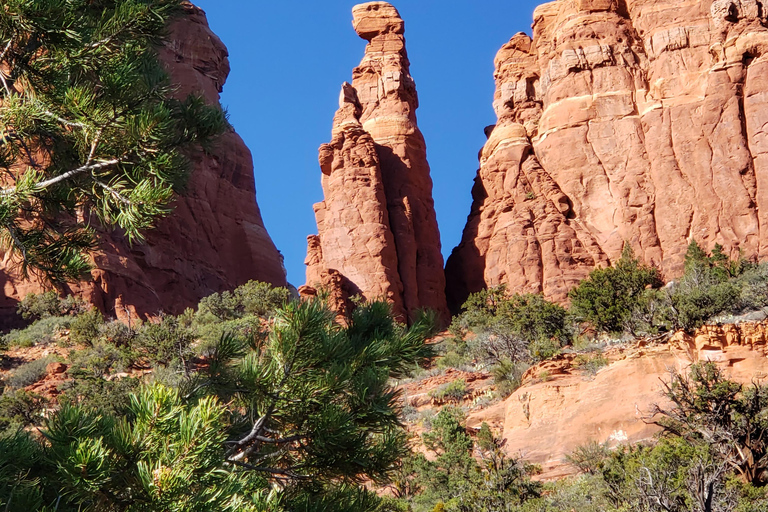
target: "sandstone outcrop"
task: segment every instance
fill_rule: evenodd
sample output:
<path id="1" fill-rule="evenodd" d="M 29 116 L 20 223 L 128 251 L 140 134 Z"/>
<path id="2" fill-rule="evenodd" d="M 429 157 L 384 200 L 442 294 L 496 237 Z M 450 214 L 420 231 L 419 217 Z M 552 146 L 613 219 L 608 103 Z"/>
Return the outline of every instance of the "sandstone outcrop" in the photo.
<path id="1" fill-rule="evenodd" d="M 746 323 L 704 327 L 692 335 L 678 333 L 667 343 L 646 345 L 643 341 L 633 346 L 609 348 L 603 352 L 609 363 L 592 375 L 583 371 L 575 364 L 576 354 L 565 354 L 531 368 L 523 380 L 523 385 L 504 401 L 483 410 L 472 412 L 468 417 L 468 425 L 476 429 L 485 421 L 506 439 L 506 453 L 542 465 L 542 479 L 551 480 L 578 472 L 565 458 L 578 446 L 594 441 L 613 447 L 623 444 L 652 440 L 660 429 L 651 422 L 655 404 L 665 405 L 662 382 L 670 380 L 670 370 L 686 373 L 693 362 L 712 361 L 719 365 L 727 378 L 747 385 L 754 381 L 763 381 L 768 375 L 765 359 L 768 354 L 768 323 Z"/>
<path id="2" fill-rule="evenodd" d="M 512 292 L 542 292 L 558 300 L 594 267 L 617 260 L 626 241 L 646 263 L 658 265 L 669 279 L 680 273 L 687 244 L 694 238 L 709 249 L 717 242 L 733 255 L 768 257 L 768 55 L 768 32 L 765 7 L 757 0 L 718 0 L 711 2 L 671 0 L 559 0 L 539 6 L 534 13 L 533 38 L 519 33 L 497 54 L 495 106 L 498 122 L 481 154 L 480 168 L 473 192 L 474 201 L 461 244 L 455 249 L 447 265 L 448 293 L 452 308 L 459 307 L 467 294 L 488 286 L 507 284 Z"/>
<path id="3" fill-rule="evenodd" d="M 130 246 L 118 232 L 101 232 L 99 247 L 93 254 L 94 268 L 91 281 L 73 285 L 71 290 L 109 314 L 118 318 L 145 317 L 159 312 L 180 313 L 211 293 L 233 288 L 251 279 L 261 280 L 276 285 L 286 285 L 286 278 L 281 257 L 265 229 L 255 197 L 252 155 L 240 137 L 232 129 L 218 140 L 211 154 L 198 157 L 186 192 L 176 200 L 174 212 L 149 233 L 145 244 Z M 180 96 L 196 92 L 212 104 L 218 104 L 219 95 L 229 72 L 226 47 L 210 30 L 202 10 L 187 3 L 186 8 L 188 16 L 173 25 L 169 44 L 160 52 Z M 0 324 L 8 325 L 14 319 L 16 302 L 28 293 L 41 291 L 40 283 L 22 280 L 0 262 L 0 281 L 4 294 L 0 299 Z"/>
<path id="4" fill-rule="evenodd" d="M 432 309 L 446 317 L 445 284 L 439 234 L 432 196 L 432 184 L 424 139 L 416 124 L 417 95 L 405 48 L 404 23 L 396 9 L 386 2 L 371 2 L 353 7 L 353 25 L 359 36 L 368 42 L 363 60 L 353 73 L 353 82 L 342 86 L 340 106 L 334 119 L 331 143 L 321 146 L 319 156 L 325 200 L 314 206 L 319 235 L 309 237 L 307 283 L 309 287 L 328 286 L 328 271 L 339 272 L 344 290 L 342 295 L 360 295 L 368 299 L 384 298 L 391 302 L 397 315 L 410 316 L 422 307 Z"/>

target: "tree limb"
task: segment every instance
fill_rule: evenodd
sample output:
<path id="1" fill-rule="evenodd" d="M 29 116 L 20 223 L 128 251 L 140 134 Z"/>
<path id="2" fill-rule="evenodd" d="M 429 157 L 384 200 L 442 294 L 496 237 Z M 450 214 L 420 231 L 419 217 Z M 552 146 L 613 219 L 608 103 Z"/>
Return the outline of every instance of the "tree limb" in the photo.
<path id="1" fill-rule="evenodd" d="M 87 165 L 74 169 L 55 177 L 41 182 L 35 185 L 34 188 L 37 192 L 43 190 L 51 186 L 66 180 L 84 172 L 106 168 L 120 163 L 120 159 L 114 159 L 93 164 Z M 17 190 L 17 186 L 1 189 L 0 190 L 0 196 L 7 196 L 12 194 Z"/>

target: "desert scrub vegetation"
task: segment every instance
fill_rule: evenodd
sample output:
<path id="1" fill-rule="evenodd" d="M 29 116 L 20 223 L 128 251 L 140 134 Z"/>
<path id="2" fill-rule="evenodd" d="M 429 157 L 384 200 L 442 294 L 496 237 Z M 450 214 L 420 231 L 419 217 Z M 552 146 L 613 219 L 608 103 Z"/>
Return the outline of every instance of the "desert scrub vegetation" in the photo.
<path id="1" fill-rule="evenodd" d="M 503 444 L 485 424 L 472 436 L 466 427 L 463 410 L 446 406 L 433 419 L 430 430 L 420 437 L 430 456 L 415 454 L 402 462 L 392 485 L 394 495 L 402 508 L 392 508 L 414 512 L 481 512 L 494 511 L 523 512 L 569 512 L 574 510 L 592 512 L 756 512 L 768 510 L 768 491 L 766 446 L 768 402 L 768 387 L 757 383 L 741 385 L 727 379 L 713 363 L 693 365 L 687 374 L 671 373 L 664 386 L 668 407 L 658 408 L 652 419 L 663 430 L 653 442 L 612 447 L 593 441 L 579 447 L 567 457 L 567 462 L 580 470 L 580 475 L 549 483 L 532 482 L 536 467 L 503 454 Z"/>
<path id="2" fill-rule="evenodd" d="M 602 368 L 609 365 L 609 361 L 601 352 L 593 353 L 581 354 L 577 355 L 573 362 L 573 366 L 577 369 L 589 375 L 594 375 Z"/>
<path id="3" fill-rule="evenodd" d="M 51 405 L 46 398 L 34 393 L 29 392 L 22 389 L 15 390 L 6 390 L 0 397 L 0 436 L 5 435 L 9 432 L 30 426 L 40 426 L 44 420 L 44 410 Z"/>
<path id="4" fill-rule="evenodd" d="M 768 306 L 768 265 L 748 261 L 741 257 L 732 260 L 723 252 L 723 248 L 716 244 L 709 254 L 694 239 L 689 246 L 685 258 L 685 270 L 681 277 L 663 287 L 658 270 L 640 263 L 628 247 L 614 267 L 593 270 L 590 276 L 570 292 L 571 305 L 570 312 L 577 321 L 588 323 L 600 332 L 612 334 L 652 334 L 681 329 L 692 331 L 718 315 L 736 315 L 746 312 L 759 310 Z"/>
<path id="5" fill-rule="evenodd" d="M 431 421 L 430 430 L 421 435 L 421 441 L 430 453 L 430 458 L 421 453 L 414 453 L 401 462 L 391 488 L 404 510 L 415 512 L 431 512 L 435 510 L 458 511 L 515 510 L 526 501 L 540 496 L 541 485 L 531 480 L 536 468 L 520 459 L 509 458 L 503 451 L 503 442 L 492 433 L 487 424 L 483 424 L 475 436 L 471 436 L 464 425 L 465 417 L 461 409 L 454 407 L 445 407 L 439 411 Z"/>
<path id="6" fill-rule="evenodd" d="M 35 321 L 24 329 L 15 329 L 2 336 L 2 343 L 0 346 L 9 347 L 23 347 L 27 348 L 39 344 L 46 344 L 55 343 L 62 332 L 68 329 L 73 319 L 72 317 L 48 316 Z"/>
<path id="7" fill-rule="evenodd" d="M 465 398 L 468 393 L 469 393 L 465 379 L 458 379 L 445 384 L 444 384 L 429 392 L 429 396 L 439 403 L 454 402 L 458 402 Z"/>
<path id="8" fill-rule="evenodd" d="M 647 290 L 661 287 L 663 283 L 658 269 L 641 264 L 635 257 L 629 245 L 625 245 L 622 255 L 615 266 L 593 270 L 588 277 L 569 293 L 571 304 L 570 311 L 575 317 L 592 325 L 598 332 L 619 333 L 626 330 L 634 333 L 637 328 L 637 315 L 647 309 L 647 303 L 650 299 Z"/>
<path id="9" fill-rule="evenodd" d="M 4 381 L 9 387 L 18 389 L 26 387 L 39 381 L 46 375 L 46 369 L 47 365 L 58 360 L 57 358 L 50 356 L 38 359 L 23 364 L 14 369 Z"/>
<path id="10" fill-rule="evenodd" d="M 423 315 L 409 327 L 394 323 L 388 304 L 359 302 L 343 326 L 336 322 L 336 315 L 319 301 L 289 302 L 287 290 L 271 290 L 250 283 L 243 289 L 202 301 L 208 306 L 128 328 L 91 314 L 83 322 L 89 341 L 70 349 L 68 374 L 73 378 L 62 387 L 55 410 L 44 412 L 49 404 L 8 388 L 0 401 L 0 472 L 17 484 L 8 488 L 0 478 L 0 505 L 26 503 L 30 511 L 56 505 L 57 510 L 218 510 L 347 510 L 351 512 L 382 510 L 383 500 L 356 483 L 364 481 L 388 483 L 394 466 L 408 454 L 398 394 L 391 386 L 392 379 L 401 379 L 433 357 L 433 347 L 425 342 L 435 332 L 431 315 Z M 212 342 L 210 326 L 251 318 L 258 319 L 258 336 L 238 328 L 227 330 Z M 33 436 L 12 429 L 35 424 L 45 436 Z M 130 371 L 152 369 L 146 378 L 131 378 Z M 218 304 L 215 315 L 210 304 Z"/>
<path id="11" fill-rule="evenodd" d="M 437 361 L 438 366 L 462 367 L 471 363 L 477 368 L 487 368 L 493 374 L 501 394 L 508 395 L 519 385 L 521 377 L 530 364 L 550 358 L 558 353 L 573 338 L 573 327 L 566 309 L 559 305 L 548 301 L 540 295 L 508 295 L 506 287 L 502 286 L 472 294 L 464 304 L 462 313 L 455 317 L 449 329 L 453 337 L 448 341 L 443 358 Z"/>

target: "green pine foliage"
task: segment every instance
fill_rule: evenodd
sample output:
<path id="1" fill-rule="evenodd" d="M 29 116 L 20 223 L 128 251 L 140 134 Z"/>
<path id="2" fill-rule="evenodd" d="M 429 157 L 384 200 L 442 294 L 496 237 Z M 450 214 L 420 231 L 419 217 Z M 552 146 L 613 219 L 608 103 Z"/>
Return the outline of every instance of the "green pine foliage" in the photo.
<path id="1" fill-rule="evenodd" d="M 421 435 L 424 446 L 431 452 L 429 457 L 417 453 L 403 463 L 401 471 L 404 475 L 395 489 L 403 502 L 409 504 L 414 512 L 429 512 L 436 510 L 463 512 L 479 512 L 501 510 L 516 510 L 519 505 L 540 495 L 541 486 L 529 479 L 536 469 L 520 460 L 507 457 L 503 448 L 503 441 L 493 436 L 487 424 L 482 424 L 475 441 L 464 426 L 464 413 L 456 407 L 446 407 L 441 410 L 431 422 L 431 430 Z"/>
<path id="2" fill-rule="evenodd" d="M 694 330 L 711 318 L 724 313 L 736 313 L 746 309 L 758 309 L 768 304 L 768 295 L 752 301 L 741 300 L 742 292 L 746 295 L 753 294 L 750 288 L 760 284 L 753 281 L 759 274 L 758 266 L 741 258 L 732 261 L 723 251 L 721 245 L 716 245 L 710 255 L 694 240 L 689 246 L 685 259 L 685 272 L 681 279 L 674 283 L 664 298 L 666 304 L 671 327 L 677 329 Z"/>
<path id="3" fill-rule="evenodd" d="M 227 127 L 223 112 L 194 97 L 178 99 L 156 52 L 166 36 L 168 22 L 183 14 L 180 0 L 7 0 L 0 11 L 0 138 L 0 169 L 13 179 L 0 190 L 0 242 L 11 252 L 25 276 L 30 271 L 57 282 L 80 278 L 90 267 L 86 252 L 94 245 L 93 229 L 74 221 L 79 217 L 98 219 L 105 226 L 118 226 L 131 241 L 142 241 L 144 231 L 152 227 L 157 217 L 167 214 L 174 195 L 187 181 L 190 154 L 206 146 Z"/>
<path id="4" fill-rule="evenodd" d="M 213 397 L 204 398 L 193 404 L 185 404 L 177 391 L 155 384 L 132 396 L 128 415 L 119 418 L 82 408 L 65 405 L 47 421 L 43 430 L 45 445 L 35 441 L 25 433 L 0 439 L 0 469 L 14 475 L 21 484 L 22 494 L 15 488 L 5 488 L 0 496 L 0 504 L 10 507 L 22 499 L 29 504 L 28 510 L 157 511 L 227 511 L 254 510 L 245 503 L 243 477 L 223 468 L 224 443 L 226 435 L 226 409 Z M 24 458 L 9 458 L 24 449 Z M 28 489 L 34 487 L 37 491 L 32 501 Z"/>
<path id="5" fill-rule="evenodd" d="M 255 340 L 237 331 L 227 332 L 211 345 L 198 335 L 195 314 L 210 315 L 207 309 L 130 328 L 114 329 L 114 323 L 85 322 L 96 334 L 87 345 L 73 348 L 68 360 L 70 381 L 63 385 L 56 412 L 45 412 L 46 403 L 25 392 L 9 390 L 0 398 L 0 428 L 9 429 L 0 438 L 0 475 L 9 472 L 17 481 L 14 487 L 0 487 L 0 509 L 27 502 L 30 511 L 131 511 L 280 510 L 372 512 L 384 509 L 384 502 L 361 484 L 373 482 L 382 485 L 389 482 L 399 461 L 408 454 L 397 391 L 389 383 L 433 356 L 432 348 L 424 342 L 435 331 L 430 315 L 419 318 L 409 329 L 394 322 L 386 303 L 360 304 L 343 325 L 337 324 L 336 315 L 320 302 L 289 303 L 277 311 L 270 300 L 257 307 L 253 300 L 249 309 L 240 310 L 241 318 L 259 313 L 269 335 Z M 142 380 L 118 375 L 124 370 L 153 366 L 153 375 Z M 12 429 L 37 424 L 43 435 L 11 434 Z M 228 295 L 253 298 L 253 289 L 267 289 L 251 284 Z M 29 449 L 26 460 L 8 460 L 5 455 Z M 285 300 L 283 290 L 265 294 Z M 197 355 L 200 343 L 205 343 L 205 355 Z"/>
<path id="6" fill-rule="evenodd" d="M 569 293 L 571 304 L 570 312 L 577 318 L 591 324 L 599 331 L 611 333 L 634 332 L 636 327 L 634 313 L 644 310 L 650 298 L 647 290 L 661 287 L 663 283 L 658 269 L 641 264 L 632 251 L 631 247 L 626 244 L 621 257 L 614 266 L 592 271 L 587 279 L 583 281 Z"/>
<path id="7" fill-rule="evenodd" d="M 566 310 L 559 305 L 545 300 L 543 296 L 534 294 L 518 295 L 509 295 L 504 285 L 483 291 L 471 295 L 463 306 L 463 313 L 454 320 L 451 327 L 454 332 L 464 333 L 469 331 L 516 337 L 533 349 L 534 358 L 538 347 L 553 344 L 558 347 L 570 340 L 571 334 L 568 326 Z"/>

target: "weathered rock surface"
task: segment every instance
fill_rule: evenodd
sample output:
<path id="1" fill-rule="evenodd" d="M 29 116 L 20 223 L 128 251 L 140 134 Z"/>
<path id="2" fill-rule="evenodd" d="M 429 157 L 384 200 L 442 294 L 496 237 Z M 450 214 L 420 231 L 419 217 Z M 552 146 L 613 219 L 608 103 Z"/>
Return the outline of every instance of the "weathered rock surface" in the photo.
<path id="1" fill-rule="evenodd" d="M 220 137 L 211 155 L 198 157 L 186 192 L 176 200 L 174 212 L 147 235 L 147 244 L 130 246 L 119 233 L 101 232 L 99 249 L 93 253 L 94 267 L 92 281 L 73 285 L 72 290 L 107 313 L 120 318 L 131 316 L 145 317 L 160 312 L 179 313 L 211 293 L 233 288 L 251 279 L 285 286 L 286 280 L 281 257 L 265 229 L 256 200 L 252 158 L 249 150 L 233 130 Z M 198 93 L 211 103 L 217 104 L 220 92 L 229 72 L 226 47 L 209 29 L 203 10 L 187 4 L 188 17 L 175 23 L 169 45 L 161 52 L 173 81 L 179 87 L 178 94 Z M 16 302 L 28 293 L 41 291 L 41 284 L 22 280 L 0 262 L 0 285 L 5 293 L 0 298 L 0 323 L 9 322 L 15 317 Z"/>
<path id="2" fill-rule="evenodd" d="M 354 71 L 352 83 L 342 86 L 340 107 L 335 116 L 331 143 L 321 146 L 319 156 L 325 200 L 315 205 L 319 236 L 309 237 L 307 286 L 328 285 L 327 272 L 335 269 L 342 278 L 345 296 L 360 295 L 368 299 L 385 298 L 392 303 L 396 314 L 409 316 L 421 308 L 433 309 L 446 317 L 445 284 L 439 234 L 432 196 L 432 184 L 424 139 L 417 126 L 415 113 L 418 103 L 414 81 L 410 75 L 404 36 L 404 23 L 396 9 L 386 2 L 371 2 L 353 7 L 353 26 L 360 37 L 368 41 L 364 58 Z"/>
<path id="3" fill-rule="evenodd" d="M 461 244 L 454 251 L 447 265 L 448 293 L 452 308 L 458 307 L 469 292 L 505 283 L 514 292 L 542 292 L 554 299 L 563 300 L 568 289 L 596 266 L 618 259 L 625 240 L 646 263 L 659 265 L 667 278 L 679 274 L 687 245 L 692 238 L 708 248 L 719 242 L 733 255 L 765 257 L 768 253 L 768 74 L 766 8 L 757 0 L 717 0 L 713 2 L 670 0 L 557 0 L 536 8 L 532 40 L 524 34 L 515 35 L 497 54 L 495 108 L 499 120 L 482 152 L 471 211 Z"/>
<path id="4" fill-rule="evenodd" d="M 551 480 L 575 473 L 576 469 L 568 463 L 565 457 L 578 447 L 593 440 L 610 446 L 651 440 L 660 430 L 650 422 L 655 404 L 664 405 L 662 381 L 669 381 L 669 370 L 686 373 L 691 364 L 698 361 L 714 361 L 721 367 L 728 378 L 746 384 L 756 380 L 764 380 L 768 373 L 766 364 L 768 324 L 762 322 L 703 327 L 693 335 L 678 333 L 668 343 L 652 346 L 640 343 L 633 347 L 612 348 L 604 351 L 609 363 L 593 376 L 580 370 L 574 364 L 575 354 L 566 354 L 530 369 L 526 375 L 522 386 L 503 402 L 468 415 L 468 426 L 477 428 L 485 421 L 507 440 L 505 447 L 509 455 L 524 456 L 528 461 L 542 465 L 542 479 Z"/>

